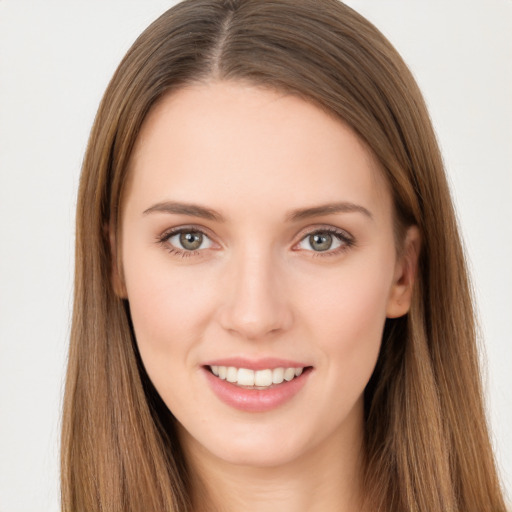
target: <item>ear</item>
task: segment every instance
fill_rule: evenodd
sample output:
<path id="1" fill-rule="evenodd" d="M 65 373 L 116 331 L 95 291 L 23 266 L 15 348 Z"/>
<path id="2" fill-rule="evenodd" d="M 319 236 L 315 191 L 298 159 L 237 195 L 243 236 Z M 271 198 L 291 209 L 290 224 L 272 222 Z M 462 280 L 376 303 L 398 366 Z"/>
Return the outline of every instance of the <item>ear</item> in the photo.
<path id="1" fill-rule="evenodd" d="M 419 257 L 421 246 L 421 236 L 417 226 L 411 226 L 407 230 L 402 250 L 400 255 L 397 259 L 393 281 L 389 296 L 386 314 L 387 318 L 396 318 L 404 315 L 409 311 L 413 293 L 414 284 L 416 279 Z"/>
<path id="2" fill-rule="evenodd" d="M 109 224 L 105 229 L 107 233 L 110 246 L 111 258 L 111 280 L 114 292 L 120 299 L 127 299 L 127 293 L 121 269 L 120 268 L 120 261 L 118 253 L 118 246 L 114 230 Z"/>

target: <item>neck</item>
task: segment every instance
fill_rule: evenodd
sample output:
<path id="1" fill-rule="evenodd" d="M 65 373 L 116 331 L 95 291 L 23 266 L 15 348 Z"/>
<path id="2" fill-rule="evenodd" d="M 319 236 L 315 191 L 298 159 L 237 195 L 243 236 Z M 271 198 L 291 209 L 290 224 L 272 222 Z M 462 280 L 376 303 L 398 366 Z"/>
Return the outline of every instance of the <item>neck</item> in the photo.
<path id="1" fill-rule="evenodd" d="M 197 512 L 260 512 L 270 510 L 280 510 L 280 512 L 358 512 L 362 510 L 363 495 L 362 490 L 362 435 L 348 438 L 342 433 L 335 433 L 321 444 L 300 457 L 278 466 L 258 467 L 230 463 L 220 459 L 208 452 L 186 433 L 182 432 L 181 435 L 193 482 L 192 495 L 194 506 L 193 510 Z"/>

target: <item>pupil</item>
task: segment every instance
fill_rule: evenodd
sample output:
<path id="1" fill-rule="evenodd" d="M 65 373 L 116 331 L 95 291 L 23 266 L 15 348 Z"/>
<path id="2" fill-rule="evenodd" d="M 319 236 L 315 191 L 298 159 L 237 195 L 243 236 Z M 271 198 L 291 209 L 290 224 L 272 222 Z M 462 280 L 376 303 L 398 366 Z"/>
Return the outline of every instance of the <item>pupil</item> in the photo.
<path id="1" fill-rule="evenodd" d="M 180 233 L 180 242 L 183 248 L 190 250 L 196 250 L 201 246 L 203 237 L 202 233 L 194 232 L 190 232 L 186 233 Z"/>
<path id="2" fill-rule="evenodd" d="M 320 234 L 316 234 L 310 235 L 309 239 L 311 247 L 316 251 L 326 251 L 331 247 L 332 243 L 332 237 L 329 233 Z"/>

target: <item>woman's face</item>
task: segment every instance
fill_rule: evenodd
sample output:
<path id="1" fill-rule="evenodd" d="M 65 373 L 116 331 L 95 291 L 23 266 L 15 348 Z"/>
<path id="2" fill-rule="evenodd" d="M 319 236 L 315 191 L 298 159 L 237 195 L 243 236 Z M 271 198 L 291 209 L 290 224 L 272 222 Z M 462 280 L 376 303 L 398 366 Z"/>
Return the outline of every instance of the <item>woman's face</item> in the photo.
<path id="1" fill-rule="evenodd" d="M 180 424 L 179 431 L 185 447 L 224 461 L 259 466 L 276 466 L 335 445 L 359 446 L 363 419 L 363 392 L 376 363 L 386 316 L 404 315 L 409 305 L 409 287 L 404 263 L 396 257 L 390 192 L 371 154 L 348 127 L 301 98 L 227 81 L 187 87 L 164 98 L 147 116 L 133 153 L 123 205 L 120 245 L 123 281 L 117 288 L 128 299 L 138 346 L 149 378 Z"/>

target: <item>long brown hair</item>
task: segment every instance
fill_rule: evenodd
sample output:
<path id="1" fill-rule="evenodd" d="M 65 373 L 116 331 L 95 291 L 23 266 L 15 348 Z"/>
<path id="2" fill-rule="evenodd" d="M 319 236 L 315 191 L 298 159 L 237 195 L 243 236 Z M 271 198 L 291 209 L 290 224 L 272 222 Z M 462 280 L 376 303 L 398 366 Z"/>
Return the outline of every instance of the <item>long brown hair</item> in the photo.
<path id="1" fill-rule="evenodd" d="M 187 84 L 210 80 L 242 81 L 299 95 L 348 123 L 376 155 L 393 193 L 398 225 L 418 225 L 423 239 L 417 286 L 409 315 L 386 322 L 379 361 L 365 392 L 365 488 L 370 506 L 383 512 L 505 511 L 486 426 L 478 363 L 473 305 L 462 248 L 442 161 L 426 107 L 412 75 L 393 47 L 373 25 L 338 0 L 185 0 L 162 15 L 135 41 L 112 78 L 98 111 L 83 164 L 77 208 L 74 312 L 64 406 L 62 445 L 62 511 L 190 511 L 190 484 L 184 459 L 174 431 L 172 417 L 146 375 L 137 350 L 127 304 L 116 295 L 111 279 L 116 267 L 108 235 L 117 233 L 120 198 L 131 152 L 145 116 L 159 98 Z"/>

